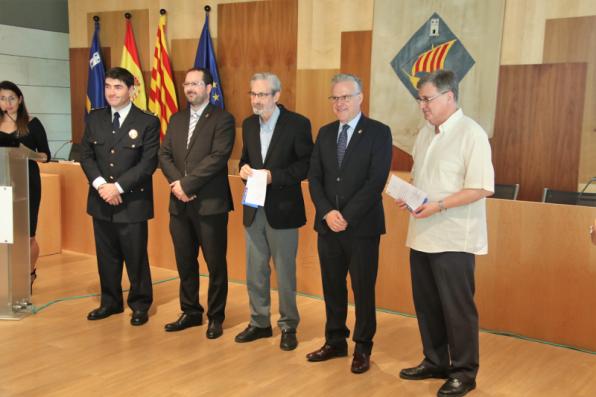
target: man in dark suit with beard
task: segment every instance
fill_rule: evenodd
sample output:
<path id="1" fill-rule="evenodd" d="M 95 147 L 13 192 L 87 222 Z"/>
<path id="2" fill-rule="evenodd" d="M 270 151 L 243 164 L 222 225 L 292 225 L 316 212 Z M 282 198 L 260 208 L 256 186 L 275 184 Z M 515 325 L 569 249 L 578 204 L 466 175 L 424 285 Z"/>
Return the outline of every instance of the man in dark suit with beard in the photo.
<path id="1" fill-rule="evenodd" d="M 361 105 L 363 98 L 361 81 L 354 75 L 339 74 L 332 79 L 332 93 L 329 98 L 338 120 L 321 128 L 314 147 L 308 176 L 311 196 L 316 208 L 315 228 L 318 233 L 318 248 L 326 310 L 325 343 L 323 347 L 307 355 L 308 361 L 316 362 L 347 355 L 347 339 L 350 331 L 346 326 L 347 306 L 346 276 L 350 274 L 356 309 L 356 320 L 353 339 L 356 344 L 351 369 L 352 373 L 363 373 L 369 369 L 374 334 L 376 330 L 375 299 L 375 287 L 378 265 L 380 236 L 385 233 L 384 214 L 381 195 L 390 170 L 392 151 L 392 139 L 389 127 L 377 121 L 368 118 L 361 113 Z"/>
<path id="2" fill-rule="evenodd" d="M 278 324 L 282 332 L 279 346 L 283 350 L 294 350 L 298 345 L 296 330 L 300 319 L 296 303 L 296 257 L 298 246 L 298 228 L 306 223 L 305 208 L 300 182 L 306 178 L 313 145 L 309 120 L 277 104 L 281 93 L 281 83 L 276 75 L 269 73 L 256 73 L 250 80 L 250 94 L 254 114 L 243 122 L 243 146 L 240 164 L 240 176 L 245 180 L 251 176 L 254 170 L 264 170 L 267 174 L 267 188 L 264 206 L 257 208 L 245 205 L 243 210 L 247 252 L 247 280 L 251 317 L 248 327 L 235 337 L 236 342 L 241 343 L 272 336 L 270 316 L 270 259 L 273 259 L 277 275 L 280 318 Z"/>
<path id="3" fill-rule="evenodd" d="M 197 256 L 201 247 L 209 272 L 208 309 L 207 313 L 209 324 L 206 333 L 207 338 L 214 339 L 222 335 L 228 287 L 226 252 L 227 248 L 227 234 L 228 212 L 234 209 L 228 179 L 227 164 L 234 144 L 235 130 L 234 119 L 231 114 L 209 103 L 213 80 L 208 70 L 193 67 L 187 72 L 184 84 L 184 93 L 191 107 L 174 114 L 171 118 L 159 155 L 161 168 L 170 185 L 170 227 L 180 279 L 180 299 L 182 314 L 177 320 L 164 326 L 166 331 L 171 332 L 202 324 L 203 308 L 199 302 L 199 272 Z"/>
<path id="4" fill-rule="evenodd" d="M 148 311 L 152 303 L 152 286 L 147 251 L 147 241 L 148 237 L 147 220 L 153 217 L 152 175 L 156 168 L 159 145 L 159 119 L 137 108 L 130 100 L 135 91 L 133 75 L 127 70 L 117 67 L 109 70 L 105 77 L 105 96 L 110 107 L 92 111 L 89 115 L 81 145 L 82 151 L 81 165 L 90 183 L 87 211 L 93 218 L 93 222 L 101 289 L 101 306 L 88 314 L 88 320 L 98 320 L 123 311 L 123 302 L 121 282 L 124 261 L 131 285 L 127 303 L 133 311 L 131 325 L 142 325 L 148 321 Z"/>

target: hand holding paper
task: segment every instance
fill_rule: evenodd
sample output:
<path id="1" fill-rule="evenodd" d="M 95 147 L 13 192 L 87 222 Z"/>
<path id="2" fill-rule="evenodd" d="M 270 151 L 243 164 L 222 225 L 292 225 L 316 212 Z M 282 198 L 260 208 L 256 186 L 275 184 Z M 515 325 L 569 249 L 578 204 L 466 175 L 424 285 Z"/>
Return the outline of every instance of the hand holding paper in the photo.
<path id="1" fill-rule="evenodd" d="M 260 206 L 264 206 L 266 196 L 267 180 L 268 174 L 266 170 L 258 170 L 252 169 L 252 173 L 248 176 L 243 198 L 242 204 L 256 208 Z"/>
<path id="2" fill-rule="evenodd" d="M 418 208 L 427 201 L 427 194 L 419 189 L 400 178 L 395 175 L 392 175 L 386 189 L 386 193 L 394 199 L 403 201 L 411 212 Z"/>

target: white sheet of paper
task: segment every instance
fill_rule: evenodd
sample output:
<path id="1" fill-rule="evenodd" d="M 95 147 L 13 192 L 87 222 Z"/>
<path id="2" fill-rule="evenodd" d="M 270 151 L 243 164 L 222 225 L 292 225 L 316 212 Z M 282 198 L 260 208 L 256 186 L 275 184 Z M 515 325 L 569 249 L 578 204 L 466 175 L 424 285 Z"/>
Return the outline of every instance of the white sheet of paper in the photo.
<path id="1" fill-rule="evenodd" d="M 427 201 L 427 194 L 414 186 L 395 175 L 392 175 L 386 189 L 386 193 L 394 199 L 399 199 L 405 202 L 410 209 L 411 210 L 415 210 Z"/>
<path id="2" fill-rule="evenodd" d="M 13 227 L 13 201 L 12 186 L 0 186 L 0 213 L 2 213 L 2 222 L 0 222 L 0 243 L 10 244 L 14 244 Z"/>
<path id="3" fill-rule="evenodd" d="M 267 172 L 264 170 L 253 170 L 251 175 L 247 178 L 246 189 L 245 195 L 243 203 L 250 206 L 264 206 L 265 202 L 266 195 L 267 181 Z"/>

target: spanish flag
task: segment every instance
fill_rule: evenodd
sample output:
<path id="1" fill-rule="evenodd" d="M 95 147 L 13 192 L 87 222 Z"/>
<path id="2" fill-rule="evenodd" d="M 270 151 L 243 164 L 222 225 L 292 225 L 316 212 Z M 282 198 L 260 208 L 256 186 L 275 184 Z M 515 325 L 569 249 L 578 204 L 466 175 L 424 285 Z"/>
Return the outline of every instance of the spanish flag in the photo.
<path id="1" fill-rule="evenodd" d="M 125 41 L 122 53 L 121 62 L 120 66 L 131 72 L 135 79 L 135 90 L 131 99 L 137 107 L 143 110 L 147 110 L 147 103 L 144 82 L 139 59 L 138 52 L 136 47 L 132 25 L 130 19 L 126 19 L 126 28 Z"/>
<path id="2" fill-rule="evenodd" d="M 172 76 L 172 71 L 169 58 L 165 34 L 166 28 L 166 16 L 164 12 L 160 17 L 155 45 L 153 63 L 151 73 L 151 77 L 149 97 L 149 110 L 155 114 L 160 120 L 160 136 L 162 140 L 164 137 L 170 117 L 178 111 L 178 104 Z"/>

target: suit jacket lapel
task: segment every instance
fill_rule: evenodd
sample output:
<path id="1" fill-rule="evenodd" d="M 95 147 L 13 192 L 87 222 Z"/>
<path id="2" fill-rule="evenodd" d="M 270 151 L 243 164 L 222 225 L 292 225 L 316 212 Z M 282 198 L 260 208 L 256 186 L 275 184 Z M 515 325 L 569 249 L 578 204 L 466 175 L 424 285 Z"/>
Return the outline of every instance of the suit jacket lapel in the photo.
<path id="1" fill-rule="evenodd" d="M 366 120 L 363 114 L 357 124 L 346 149 L 342 163 L 342 169 L 349 160 L 351 154 L 356 150 L 355 148 L 358 144 L 362 136 L 365 132 Z"/>
<path id="2" fill-rule="evenodd" d="M 198 135 L 200 135 L 202 128 L 208 120 L 211 115 L 213 108 L 212 104 L 208 104 L 202 113 L 195 127 L 190 141 L 188 145 L 186 156 L 188 156 L 193 145 L 196 141 Z M 188 125 L 190 125 L 190 109 L 188 112 Z M 188 133 L 186 137 L 188 141 Z"/>
<path id="3" fill-rule="evenodd" d="M 247 141 L 247 145 L 250 145 L 250 152 L 258 153 L 257 160 L 258 160 L 256 164 L 254 164 L 254 168 L 259 169 L 264 168 L 264 160 L 262 157 L 261 151 L 260 128 L 259 116 L 254 115 L 251 123 L 249 124 L 247 134 L 248 134 Z"/>
<path id="4" fill-rule="evenodd" d="M 284 109 L 280 107 L 280 114 L 276 123 L 269 146 L 267 151 L 266 156 L 262 164 L 265 165 L 269 159 L 272 152 L 272 148 L 279 142 L 282 131 L 288 119 L 285 117 L 285 113 Z"/>

